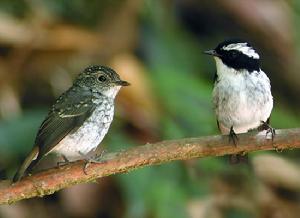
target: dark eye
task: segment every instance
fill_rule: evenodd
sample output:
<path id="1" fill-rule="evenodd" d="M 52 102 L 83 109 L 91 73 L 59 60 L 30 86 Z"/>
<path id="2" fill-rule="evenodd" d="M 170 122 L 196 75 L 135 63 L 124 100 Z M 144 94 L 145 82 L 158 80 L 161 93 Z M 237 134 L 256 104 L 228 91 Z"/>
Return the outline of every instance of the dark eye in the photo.
<path id="1" fill-rule="evenodd" d="M 98 79 L 100 82 L 104 82 L 108 79 L 103 75 L 102 75 L 98 77 Z"/>
<path id="2" fill-rule="evenodd" d="M 238 52 L 234 51 L 230 51 L 232 52 L 230 54 L 231 58 L 236 58 L 238 56 Z"/>

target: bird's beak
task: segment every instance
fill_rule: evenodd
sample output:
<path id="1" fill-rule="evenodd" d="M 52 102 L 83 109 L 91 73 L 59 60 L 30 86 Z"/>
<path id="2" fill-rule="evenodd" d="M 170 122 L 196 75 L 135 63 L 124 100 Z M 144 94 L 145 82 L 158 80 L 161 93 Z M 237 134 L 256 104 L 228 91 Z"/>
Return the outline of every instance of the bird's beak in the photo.
<path id="1" fill-rule="evenodd" d="M 121 86 L 128 86 L 131 84 L 129 82 L 121 80 L 119 80 L 114 83 Z"/>
<path id="2" fill-rule="evenodd" d="M 213 48 L 212 50 L 208 50 L 203 52 L 205 54 L 219 57 L 221 56 L 218 54 L 217 53 Z"/>

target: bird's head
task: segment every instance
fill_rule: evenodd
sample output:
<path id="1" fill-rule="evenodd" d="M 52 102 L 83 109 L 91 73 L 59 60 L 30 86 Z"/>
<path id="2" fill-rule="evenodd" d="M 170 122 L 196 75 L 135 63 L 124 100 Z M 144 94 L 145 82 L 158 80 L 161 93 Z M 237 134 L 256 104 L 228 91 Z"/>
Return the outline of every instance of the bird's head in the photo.
<path id="1" fill-rule="evenodd" d="M 127 81 L 121 80 L 119 75 L 112 69 L 105 66 L 95 65 L 93 66 L 88 67 L 81 73 L 80 73 L 74 83 L 82 87 L 91 89 L 92 91 L 101 93 L 102 94 L 108 97 L 113 98 L 114 98 L 122 86 L 126 86 L 130 85 Z"/>
<path id="2" fill-rule="evenodd" d="M 223 64 L 227 66 L 228 68 L 232 68 L 235 70 L 248 70 L 250 73 L 254 71 L 259 71 L 260 67 L 260 56 L 255 50 L 248 42 L 241 40 L 226 40 L 218 45 L 215 49 L 210 50 L 203 52 L 206 54 L 214 56 L 214 57 L 216 61 L 217 65 Z"/>

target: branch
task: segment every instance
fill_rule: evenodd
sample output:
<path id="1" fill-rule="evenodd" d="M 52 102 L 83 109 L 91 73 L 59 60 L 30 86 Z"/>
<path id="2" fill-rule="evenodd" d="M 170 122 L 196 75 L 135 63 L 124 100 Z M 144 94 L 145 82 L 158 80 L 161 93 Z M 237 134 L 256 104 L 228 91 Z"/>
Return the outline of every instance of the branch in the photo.
<path id="1" fill-rule="evenodd" d="M 69 187 L 73 185 L 93 181 L 99 178 L 119 173 L 128 172 L 146 166 L 161 164 L 175 160 L 185 160 L 195 158 L 221 156 L 230 154 L 247 153 L 253 151 L 267 150 L 300 148 L 300 128 L 294 129 L 276 130 L 276 135 L 273 142 L 265 137 L 265 133 L 261 133 L 253 132 L 239 135 L 238 146 L 234 146 L 228 142 L 228 136 L 212 136 L 164 141 L 152 144 L 147 144 L 142 146 L 138 146 L 122 151 L 115 153 L 108 153 L 103 155 L 100 163 L 91 163 L 87 169 L 87 176 L 83 171 L 84 161 L 78 161 L 59 168 L 50 169 L 25 178 L 19 182 L 0 189 L 0 204 L 10 204 L 23 199 L 33 198 L 37 196 L 41 197 L 45 195 L 49 195 L 61 189 Z"/>

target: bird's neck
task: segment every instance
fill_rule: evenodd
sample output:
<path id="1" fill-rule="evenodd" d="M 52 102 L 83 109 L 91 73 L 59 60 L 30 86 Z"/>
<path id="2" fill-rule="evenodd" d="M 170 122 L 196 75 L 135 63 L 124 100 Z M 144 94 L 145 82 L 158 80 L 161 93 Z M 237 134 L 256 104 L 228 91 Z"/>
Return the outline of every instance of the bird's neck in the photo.
<path id="1" fill-rule="evenodd" d="M 115 99 L 115 98 L 121 87 L 122 86 L 116 86 L 114 87 L 110 87 L 110 88 L 105 90 L 100 93 L 105 96 L 106 96 L 106 97 L 111 99 Z"/>
<path id="2" fill-rule="evenodd" d="M 92 90 L 94 96 L 97 98 L 105 99 L 109 101 L 114 101 L 115 98 L 121 87 L 119 86 L 115 86 L 117 87 L 113 87 L 105 90 L 101 90 L 101 92 L 100 92 L 96 90 Z"/>

